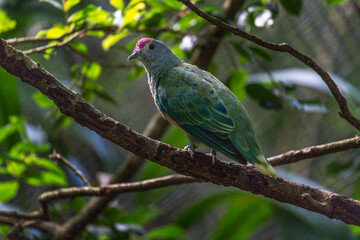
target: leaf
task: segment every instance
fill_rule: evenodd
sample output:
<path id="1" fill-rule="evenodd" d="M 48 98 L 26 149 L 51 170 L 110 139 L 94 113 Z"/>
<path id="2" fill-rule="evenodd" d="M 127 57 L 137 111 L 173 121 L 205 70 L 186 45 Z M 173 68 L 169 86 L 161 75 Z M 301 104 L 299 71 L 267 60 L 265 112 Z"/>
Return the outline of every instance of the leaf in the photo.
<path id="1" fill-rule="evenodd" d="M 273 59 L 273 57 L 265 50 L 261 48 L 257 47 L 249 47 L 249 48 L 254 54 L 267 61 L 272 61 Z"/>
<path id="2" fill-rule="evenodd" d="M 101 73 L 102 68 L 99 63 L 93 62 L 92 63 L 86 64 L 82 67 L 82 74 L 83 74 L 87 77 L 91 79 L 96 80 L 99 76 Z"/>
<path id="3" fill-rule="evenodd" d="M 183 148 L 188 142 L 188 140 L 186 136 L 183 131 L 174 126 L 170 126 L 172 127 L 169 127 L 164 137 L 163 138 L 165 142 L 171 145 L 179 148 Z"/>
<path id="4" fill-rule="evenodd" d="M 247 81 L 247 78 L 248 76 L 246 71 L 242 70 L 239 69 L 232 72 L 230 76 L 230 87 L 229 87 L 236 97 L 240 100 L 244 98 L 246 94 L 245 90 L 245 86 Z"/>
<path id="5" fill-rule="evenodd" d="M 105 51 L 107 51 L 121 39 L 127 35 L 128 31 L 127 30 L 123 30 L 120 32 L 115 34 L 111 34 L 106 37 L 102 42 L 102 46 Z"/>
<path id="6" fill-rule="evenodd" d="M 40 2 L 45 2 L 62 11 L 63 9 L 62 5 L 58 2 L 55 0 L 40 0 Z"/>
<path id="7" fill-rule="evenodd" d="M 16 21 L 9 18 L 5 12 L 1 10 L 0 11 L 0 34 L 14 29 L 16 26 Z"/>
<path id="8" fill-rule="evenodd" d="M 68 26 L 61 24 L 56 24 L 55 26 L 51 28 L 46 31 L 46 36 L 49 38 L 57 38 L 63 36 L 68 33 L 71 29 L 70 26 Z"/>
<path id="9" fill-rule="evenodd" d="M 294 15 L 299 16 L 300 12 L 301 12 L 302 4 L 302 0 L 280 0 L 281 5 L 282 5 L 287 12 Z"/>
<path id="10" fill-rule="evenodd" d="M 112 5 L 119 10 L 123 10 L 124 6 L 124 1 L 122 0 L 110 0 L 110 4 Z"/>
<path id="11" fill-rule="evenodd" d="M 260 226 L 266 220 L 272 215 L 273 211 L 271 210 L 274 208 L 263 199 L 257 197 L 247 196 L 252 200 L 245 199 L 242 197 L 235 199 L 231 202 L 229 207 L 225 213 L 220 220 L 214 232 L 213 240 L 219 240 L 223 239 L 232 240 L 245 239 Z"/>
<path id="12" fill-rule="evenodd" d="M 253 84 L 248 84 L 245 89 L 248 95 L 255 100 L 257 100 L 260 104 L 262 106 L 265 108 L 273 108 L 278 109 L 283 107 L 282 104 L 281 99 L 277 96 L 269 89 L 264 85 L 263 84 L 259 84 L 251 83 Z"/>
<path id="13" fill-rule="evenodd" d="M 65 175 L 62 169 L 53 161 L 49 159 L 41 158 L 35 158 L 33 162 L 31 163 L 34 165 L 42 167 L 46 169 L 51 172 L 57 173 L 58 174 L 63 176 L 61 177 L 65 177 Z"/>
<path id="14" fill-rule="evenodd" d="M 74 23 L 78 26 L 83 26 L 81 25 L 86 24 L 90 26 L 112 26 L 113 20 L 113 15 L 102 9 L 92 4 L 88 4 L 85 8 L 80 10 L 76 12 L 68 18 L 68 22 L 73 23 Z"/>
<path id="15" fill-rule="evenodd" d="M 327 4 L 330 6 L 334 6 L 339 4 L 345 1 L 346 0 L 327 0 Z"/>
<path id="16" fill-rule="evenodd" d="M 3 68 L 0 67 L 0 80 L 1 78 L 0 85 L 0 127 L 3 126 L 9 122 L 9 117 L 12 115 L 20 115 L 20 107 L 18 89 L 17 82 L 15 77 L 6 72 Z M 20 135 L 16 134 L 9 137 L 4 141 L 2 143 L 2 147 L 7 150 L 13 145 L 20 140 L 19 136 Z"/>
<path id="17" fill-rule="evenodd" d="M 242 45 L 238 43 L 233 41 L 232 44 L 234 48 L 246 61 L 247 62 L 251 60 L 251 52 L 250 52 L 248 47 L 246 45 Z M 245 64 L 245 61 L 244 62 Z"/>
<path id="18" fill-rule="evenodd" d="M 39 173 L 27 174 L 25 176 L 25 181 L 29 184 L 38 186 L 39 185 L 49 185 L 66 186 L 67 184 L 67 182 L 64 176 L 58 174 L 53 172 L 49 172 L 43 171 Z"/>
<path id="19" fill-rule="evenodd" d="M 84 55 L 84 56 L 88 56 L 88 49 L 86 45 L 78 41 L 72 41 L 68 44 L 77 51 Z"/>
<path id="20" fill-rule="evenodd" d="M 81 0 L 63 0 L 64 4 L 64 11 L 67 12 L 73 7 L 79 3 L 80 3 Z"/>
<path id="21" fill-rule="evenodd" d="M 205 215 L 209 213 L 216 207 L 220 204 L 227 202 L 234 198 L 238 198 L 240 196 L 245 194 L 237 191 L 227 191 L 229 192 L 224 192 L 215 194 L 207 197 L 196 202 L 191 202 L 191 203 L 179 216 L 177 223 L 178 224 L 183 227 L 189 227 L 200 219 Z"/>
<path id="22" fill-rule="evenodd" d="M 14 181 L 7 181 L 5 182 L 0 182 L 0 202 L 4 202 L 9 200 L 13 198 L 16 194 L 18 190 L 19 186 L 18 182 Z"/>
<path id="23" fill-rule="evenodd" d="M 164 0 L 164 4 L 171 8 L 175 9 L 179 9 L 177 10 L 181 9 L 181 8 L 183 5 L 184 4 L 178 1 L 168 0 Z"/>
<path id="24" fill-rule="evenodd" d="M 0 142 L 4 141 L 6 138 L 13 134 L 17 132 L 22 133 L 24 133 L 25 129 L 24 131 L 25 118 L 18 116 L 10 116 L 9 119 L 10 122 L 4 126 L 0 128 Z"/>
<path id="25" fill-rule="evenodd" d="M 143 10 L 145 10 L 146 5 L 145 4 L 144 2 L 140 2 L 139 0 L 131 0 L 129 4 L 125 10 L 124 15 L 123 27 L 125 27 L 129 24 L 137 20 L 138 20 L 139 16 Z"/>
<path id="26" fill-rule="evenodd" d="M 32 97 L 39 106 L 40 107 L 44 109 L 51 108 L 55 108 L 56 106 L 54 102 L 53 102 L 40 92 L 35 92 Z"/>
<path id="27" fill-rule="evenodd" d="M 154 229 L 152 230 L 147 234 L 146 235 L 147 238 L 154 239 L 181 239 L 185 238 L 185 231 L 180 227 L 176 225 L 166 225 Z"/>

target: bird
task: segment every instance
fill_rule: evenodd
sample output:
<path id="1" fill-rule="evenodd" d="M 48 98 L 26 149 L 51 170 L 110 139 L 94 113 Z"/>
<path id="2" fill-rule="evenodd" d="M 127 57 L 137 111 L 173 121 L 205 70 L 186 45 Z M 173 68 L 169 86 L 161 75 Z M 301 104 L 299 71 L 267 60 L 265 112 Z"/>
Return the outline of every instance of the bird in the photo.
<path id="1" fill-rule="evenodd" d="M 252 163 L 262 174 L 276 178 L 275 171 L 262 152 L 257 141 L 252 123 L 245 108 L 231 91 L 223 83 L 210 73 L 201 69 L 196 66 L 186 63 L 175 55 L 163 42 L 152 38 L 142 38 L 137 41 L 132 54 L 128 57 L 128 61 L 136 60 L 140 61 L 146 71 L 149 87 L 156 106 L 164 118 L 184 132 L 189 140 L 189 144 L 184 149 L 188 151 L 193 159 L 197 147 L 203 144 L 210 148 L 213 161 L 216 161 L 216 151 L 220 152 L 226 156 L 242 164 Z"/>

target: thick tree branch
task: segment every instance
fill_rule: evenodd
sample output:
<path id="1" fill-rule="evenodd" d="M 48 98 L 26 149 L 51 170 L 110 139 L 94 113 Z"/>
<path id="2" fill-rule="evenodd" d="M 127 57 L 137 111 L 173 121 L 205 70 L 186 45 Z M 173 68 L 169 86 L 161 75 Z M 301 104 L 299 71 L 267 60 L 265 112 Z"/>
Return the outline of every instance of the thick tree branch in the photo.
<path id="1" fill-rule="evenodd" d="M 127 192 L 141 191 L 174 185 L 187 183 L 198 182 L 200 181 L 191 177 L 186 177 L 182 175 L 170 175 L 165 177 L 137 182 L 118 184 L 112 184 L 107 186 L 97 187 L 80 187 L 62 188 L 58 190 L 46 192 L 39 197 L 39 201 L 43 207 L 47 209 L 48 202 L 54 200 L 72 197 L 87 196 L 109 196 L 113 197 L 116 194 Z M 269 159 L 273 166 L 278 166 L 293 163 L 302 160 L 325 155 L 346 150 L 360 148 L 360 137 L 356 137 L 326 144 L 313 146 L 296 150 L 292 150 L 283 154 L 271 157 Z M 44 209 L 43 212 L 37 211 L 28 213 L 5 211 L 0 211 L 0 216 L 5 216 L 20 219 L 40 219 L 44 218 Z M 131 176 L 127 175 L 133 171 L 131 166 L 126 164 L 121 169 L 121 178 L 112 179 L 112 182 L 121 182 L 129 180 Z M 99 197 L 95 202 L 99 200 Z"/>
<path id="2" fill-rule="evenodd" d="M 178 173 L 194 177 L 198 179 L 226 186 L 231 186 L 270 198 L 280 202 L 289 203 L 325 215 L 332 219 L 338 219 L 346 223 L 360 226 L 360 202 L 337 194 L 289 181 L 281 178 L 275 179 L 263 175 L 252 167 L 220 161 L 213 163 L 211 157 L 201 153 L 196 153 L 193 160 L 188 152 L 158 141 L 153 140 L 134 131 L 121 123 L 110 118 L 88 103 L 78 94 L 63 85 L 37 63 L 36 63 L 21 52 L 8 45 L 4 40 L 0 39 L 0 65 L 11 74 L 17 76 L 24 82 L 35 87 L 48 97 L 59 107 L 60 111 L 71 117 L 80 124 L 96 132 L 101 136 L 137 155 L 172 169 Z"/>
<path id="3" fill-rule="evenodd" d="M 192 10 L 199 16 L 210 22 L 210 23 L 219 27 L 223 29 L 231 32 L 260 46 L 276 51 L 281 52 L 287 52 L 296 58 L 315 71 L 322 79 L 326 84 L 337 102 L 339 107 L 341 111 L 340 116 L 347 120 L 347 121 L 357 129 L 360 130 L 360 120 L 359 120 L 353 116 L 348 107 L 347 102 L 345 98 L 341 93 L 339 89 L 336 84 L 327 72 L 323 69 L 312 59 L 294 48 L 287 43 L 277 44 L 265 41 L 255 36 L 245 32 L 236 27 L 231 26 L 218 19 L 211 16 L 202 11 L 193 4 L 192 4 L 190 0 L 177 0 L 184 4 Z"/>

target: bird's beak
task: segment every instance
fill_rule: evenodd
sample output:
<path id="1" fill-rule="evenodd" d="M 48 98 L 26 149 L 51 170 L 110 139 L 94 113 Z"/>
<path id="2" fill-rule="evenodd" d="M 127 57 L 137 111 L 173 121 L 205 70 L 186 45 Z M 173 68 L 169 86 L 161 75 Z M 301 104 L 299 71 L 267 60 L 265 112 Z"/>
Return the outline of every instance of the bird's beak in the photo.
<path id="1" fill-rule="evenodd" d="M 128 60 L 128 62 L 132 61 L 134 59 L 138 58 L 140 56 L 141 52 L 135 52 L 129 56 L 127 60 Z"/>

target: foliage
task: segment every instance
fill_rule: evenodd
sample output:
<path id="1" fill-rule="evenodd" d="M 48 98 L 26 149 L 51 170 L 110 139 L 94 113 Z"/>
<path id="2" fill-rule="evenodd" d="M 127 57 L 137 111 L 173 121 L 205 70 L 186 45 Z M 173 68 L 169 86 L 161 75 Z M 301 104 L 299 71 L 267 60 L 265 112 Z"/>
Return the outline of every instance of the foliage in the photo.
<path id="1" fill-rule="evenodd" d="M 40 61 L 56 70 L 56 76 L 91 103 L 102 106 L 110 115 L 125 108 L 129 116 L 117 117 L 131 121 L 134 111 L 140 119 L 148 117 L 146 109 L 136 109 L 128 100 L 129 92 L 137 92 L 137 79 L 142 78 L 145 72 L 141 66 L 128 65 L 123 61 L 132 50 L 138 38 L 145 37 L 157 38 L 167 43 L 176 55 L 188 61 L 207 36 L 208 23 L 175 0 L 110 0 L 105 3 L 76 0 L 39 0 L 45 9 L 59 13 L 60 17 L 54 19 L 47 15 L 50 24 L 26 23 L 25 30 L 42 28 L 35 36 L 49 38 L 47 45 L 60 44 L 84 30 L 80 36 L 61 48 L 52 47 L 41 53 Z M 55 147 L 72 158 L 72 162 L 95 182 L 102 181 L 94 176 L 104 169 L 114 171 L 113 166 L 120 164 L 113 159 L 125 159 L 124 154 L 114 153 L 105 141 L 96 139 L 93 134 L 77 129 L 73 120 L 62 114 L 52 101 L 39 92 L 19 88 L 14 78 L 0 68 L 0 179 L 0 202 L 11 202 L 25 188 L 43 189 L 76 185 L 74 180 L 56 163 L 46 157 Z M 286 207 L 280 207 L 270 200 L 238 191 L 215 191 L 185 203 L 171 215 L 163 209 L 162 203 L 178 190 L 174 186 L 151 191 L 139 192 L 130 196 L 128 201 L 120 199 L 107 207 L 95 224 L 82 233 L 81 239 L 126 239 L 137 240 L 160 239 L 186 239 L 194 228 L 211 217 L 215 223 L 207 231 L 209 239 L 247 239 L 268 226 L 279 225 L 283 239 L 291 239 L 291 232 L 300 234 L 309 229 L 319 239 L 336 239 L 320 229 L 320 224 L 315 226 L 304 215 Z M 233 67 L 219 68 L 222 63 L 222 58 L 212 62 L 210 71 L 225 80 L 238 99 L 259 104 L 263 109 L 260 119 L 271 110 L 276 110 L 276 114 L 287 112 L 301 116 L 315 112 L 323 117 L 329 108 L 327 93 L 322 86 L 304 84 L 305 74 L 297 74 L 288 69 L 282 75 L 275 71 L 269 70 L 266 66 L 278 64 L 272 52 L 227 35 L 221 46 L 229 51 L 225 55 L 229 58 Z M 290 14 L 292 18 L 302 18 L 302 12 L 306 6 L 302 0 L 259 0 L 249 2 L 237 15 L 236 21 L 227 18 L 222 12 L 219 3 L 214 8 L 212 1 L 199 1 L 199 6 L 215 17 L 248 31 L 265 32 L 278 23 L 279 14 Z M 354 197 L 360 199 L 358 170 L 360 166 L 351 158 L 343 161 L 331 161 L 324 167 L 327 177 L 334 178 L 345 176 L 355 176 Z M 78 198 L 68 202 L 54 204 L 51 210 L 56 220 L 63 221 L 67 217 L 80 211 L 87 199 Z M 170 170 L 147 161 L 136 178 L 142 180 L 168 175 Z M 17 31 L 17 24 L 24 24 L 22 17 L 11 19 L 10 13 L 0 10 L 0 33 Z M 170 127 L 162 140 L 181 149 L 187 142 L 186 136 L 178 128 Z M 357 88 L 346 80 L 338 78 L 336 82 L 354 105 L 360 102 Z M 30 137 L 28 125 L 38 125 L 47 140 L 39 143 Z M 342 232 L 351 239 L 353 233 L 359 235 L 359 228 L 341 226 L 333 231 L 333 237 Z M 27 103 L 21 91 L 32 95 L 33 102 Z M 10 228 L 0 224 L 0 234 L 5 236 Z M 329 6 L 339 5 L 344 0 L 327 0 Z M 328 220 L 321 220 L 322 225 L 333 223 Z M 312 76 L 309 82 L 315 83 L 319 80 Z M 251 74 L 250 68 L 257 70 L 257 74 Z M 44 234 L 35 239 L 47 239 Z M 23 36 L 24 32 L 19 31 L 17 37 Z M 36 16 L 44 14 L 38 12 Z"/>

